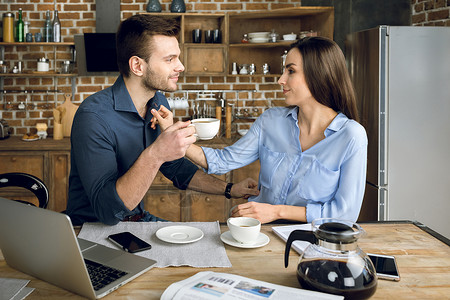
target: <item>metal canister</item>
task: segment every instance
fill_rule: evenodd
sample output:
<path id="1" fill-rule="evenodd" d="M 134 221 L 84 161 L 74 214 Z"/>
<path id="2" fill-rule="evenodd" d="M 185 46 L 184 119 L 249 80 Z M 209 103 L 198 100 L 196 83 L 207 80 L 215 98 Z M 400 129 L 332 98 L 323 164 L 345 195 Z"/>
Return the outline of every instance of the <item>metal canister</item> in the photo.
<path id="1" fill-rule="evenodd" d="M 14 14 L 10 12 L 5 12 L 7 13 L 3 13 L 3 19 L 2 17 L 3 25 L 3 41 L 6 42 L 14 42 Z"/>
<path id="2" fill-rule="evenodd" d="M 47 59 L 44 57 L 39 59 L 38 58 L 37 67 L 37 71 L 40 72 L 45 72 L 49 71 L 49 59 Z"/>

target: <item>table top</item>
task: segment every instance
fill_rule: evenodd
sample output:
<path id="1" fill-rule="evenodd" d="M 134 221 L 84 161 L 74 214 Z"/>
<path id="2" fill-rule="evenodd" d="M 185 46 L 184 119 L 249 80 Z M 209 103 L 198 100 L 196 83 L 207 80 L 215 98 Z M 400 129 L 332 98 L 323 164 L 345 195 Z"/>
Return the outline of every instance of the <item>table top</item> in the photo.
<path id="1" fill-rule="evenodd" d="M 447 299 L 450 294 L 450 247 L 411 222 L 402 222 L 398 223 L 364 223 L 360 224 L 368 234 L 357 242 L 364 252 L 392 255 L 396 257 L 401 278 L 399 282 L 379 280 L 375 295 L 370 299 L 385 299 L 392 298 L 394 294 L 396 299 Z M 288 268 L 284 268 L 284 255 L 285 243 L 272 232 L 271 225 L 262 225 L 262 231 L 271 238 L 269 244 L 261 248 L 249 249 L 243 249 L 225 245 L 227 254 L 232 264 L 232 268 L 204 268 L 182 267 L 153 268 L 102 299 L 159 299 L 163 292 L 171 283 L 185 279 L 201 271 L 209 271 L 231 273 L 276 284 L 299 288 L 296 276 L 296 268 L 299 256 L 295 251 L 291 250 Z M 82 299 L 77 295 L 10 268 L 0 255 L 0 277 L 27 279 L 32 280 L 26 286 L 36 288 L 26 299 Z M 222 232 L 227 231 L 226 225 L 221 225 Z"/>

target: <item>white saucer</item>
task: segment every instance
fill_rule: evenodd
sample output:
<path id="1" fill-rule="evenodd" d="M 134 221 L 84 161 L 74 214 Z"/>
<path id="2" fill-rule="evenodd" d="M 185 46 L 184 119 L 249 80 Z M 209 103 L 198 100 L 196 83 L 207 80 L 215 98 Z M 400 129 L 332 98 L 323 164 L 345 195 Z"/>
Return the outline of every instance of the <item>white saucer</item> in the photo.
<path id="1" fill-rule="evenodd" d="M 244 248 L 256 248 L 264 246 L 268 244 L 270 240 L 268 236 L 263 233 L 260 232 L 260 233 L 255 243 L 251 244 L 243 244 L 235 240 L 232 236 L 230 232 L 231 231 L 227 231 L 223 233 L 222 233 L 220 237 L 223 242 L 227 244 L 235 247 Z"/>
<path id="2" fill-rule="evenodd" d="M 203 232 L 199 229 L 191 226 L 176 225 L 174 226 L 170 226 L 161 228 L 156 232 L 156 236 L 161 240 L 166 242 L 173 243 L 182 244 L 195 242 L 199 240 L 204 236 Z"/>

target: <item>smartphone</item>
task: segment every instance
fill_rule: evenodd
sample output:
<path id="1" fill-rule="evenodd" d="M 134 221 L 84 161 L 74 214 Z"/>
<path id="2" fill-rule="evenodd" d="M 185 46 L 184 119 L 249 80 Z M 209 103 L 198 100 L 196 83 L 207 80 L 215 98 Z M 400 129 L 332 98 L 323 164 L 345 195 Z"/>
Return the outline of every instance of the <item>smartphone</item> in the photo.
<path id="1" fill-rule="evenodd" d="M 386 255 L 367 253 L 372 262 L 376 270 L 378 278 L 383 279 L 396 281 L 400 281 L 400 276 L 398 270 L 395 257 Z"/>
<path id="2" fill-rule="evenodd" d="M 151 245 L 133 234 L 129 232 L 120 232 L 122 233 L 113 234 L 108 236 L 108 239 L 112 241 L 114 243 L 119 246 L 124 250 L 128 252 L 133 253 L 151 249 Z"/>

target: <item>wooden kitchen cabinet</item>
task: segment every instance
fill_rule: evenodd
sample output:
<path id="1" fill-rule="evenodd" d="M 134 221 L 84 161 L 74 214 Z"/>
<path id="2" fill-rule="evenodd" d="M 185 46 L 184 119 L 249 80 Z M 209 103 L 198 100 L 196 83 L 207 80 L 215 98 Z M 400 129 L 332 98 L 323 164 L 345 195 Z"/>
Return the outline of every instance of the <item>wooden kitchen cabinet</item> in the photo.
<path id="1" fill-rule="evenodd" d="M 189 221 L 197 221 L 201 222 L 212 221 L 217 221 L 224 222 L 227 220 L 230 207 L 230 201 L 223 195 L 214 195 L 197 192 L 193 191 L 188 192 L 189 205 L 188 216 Z"/>
<path id="2" fill-rule="evenodd" d="M 169 221 L 177 222 L 182 221 L 182 211 L 186 205 L 184 205 L 185 199 L 185 193 L 181 191 L 177 190 L 166 189 L 162 190 L 153 189 L 151 188 L 147 193 L 144 199 L 144 206 L 147 211 L 154 215 Z"/>
<path id="3" fill-rule="evenodd" d="M 229 12 L 229 22 L 230 26 L 229 33 L 228 70 L 231 75 L 232 67 L 232 63 L 236 61 L 237 65 L 254 63 L 256 67 L 256 74 L 262 75 L 262 67 L 266 62 L 270 67 L 270 74 L 277 75 L 281 75 L 281 56 L 289 47 L 293 41 L 283 41 L 283 34 L 294 33 L 298 35 L 304 31 L 314 31 L 320 36 L 327 37 L 333 40 L 334 22 L 334 7 L 296 7 L 294 8 L 277 9 L 268 11 L 244 12 Z M 279 34 L 279 41 L 275 42 L 261 43 L 240 43 L 244 34 L 254 32 L 270 32 L 273 30 Z"/>
<path id="4" fill-rule="evenodd" d="M 49 154 L 50 159 L 49 162 L 50 164 L 48 177 L 51 184 L 51 188 L 49 190 L 50 195 L 50 199 L 48 209 L 61 212 L 65 210 L 67 203 L 69 182 L 70 162 L 70 151 L 63 152 L 55 151 L 50 151 Z"/>
<path id="5" fill-rule="evenodd" d="M 184 62 L 186 66 L 186 75 L 210 75 L 225 74 L 227 70 L 226 67 L 226 48 L 223 46 L 212 46 L 206 47 L 202 46 L 198 46 L 198 44 L 193 44 L 191 45 L 186 45 L 184 53 Z"/>
<path id="6" fill-rule="evenodd" d="M 48 209 L 56 211 L 62 211 L 66 209 L 68 194 L 68 190 L 70 166 L 70 143 L 68 138 L 58 141 L 51 139 L 41 140 L 33 142 L 27 142 L 21 141 L 20 137 L 14 136 L 0 142 L 0 173 L 18 172 L 31 174 L 41 179 L 47 187 L 49 191 L 49 200 Z M 15 199 L 31 200 L 36 198 L 32 193 L 22 188 L 2 188 L 0 191 L 0 197 Z M 37 205 L 37 200 L 33 201 Z"/>
<path id="7" fill-rule="evenodd" d="M 197 76 L 201 75 L 214 76 L 231 75 L 232 63 L 236 61 L 237 65 L 254 63 L 256 67 L 256 75 L 243 75 L 244 76 L 262 76 L 262 67 L 266 62 L 270 67 L 270 76 L 279 76 L 281 72 L 281 55 L 288 49 L 292 41 L 282 41 L 282 34 L 294 33 L 298 34 L 303 31 L 315 31 L 318 35 L 333 39 L 334 25 L 334 7 L 296 7 L 261 11 L 214 13 L 149 13 L 160 16 L 176 18 L 180 24 L 180 35 L 179 39 L 182 59 L 185 66 L 185 76 Z M 273 28 L 279 35 L 280 41 L 273 43 L 241 43 L 242 38 L 245 33 L 258 32 L 271 32 Z M 204 34 L 205 30 L 212 30 L 220 28 L 222 40 L 220 44 L 205 43 Z M 202 29 L 202 43 L 193 43 L 192 35 L 192 29 Z"/>

